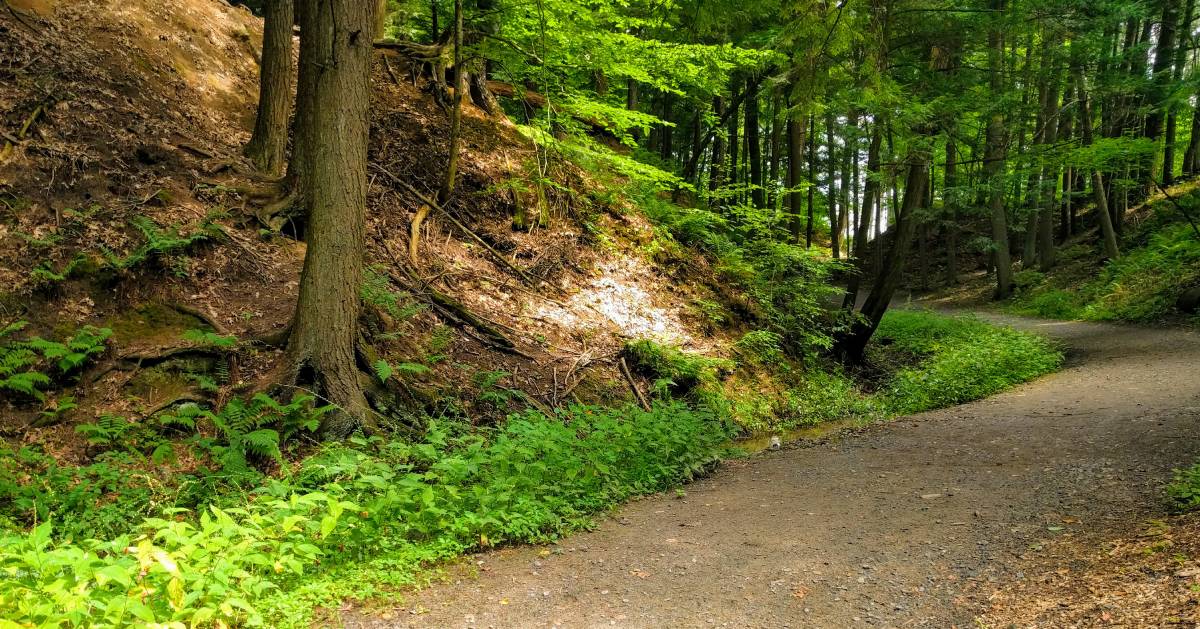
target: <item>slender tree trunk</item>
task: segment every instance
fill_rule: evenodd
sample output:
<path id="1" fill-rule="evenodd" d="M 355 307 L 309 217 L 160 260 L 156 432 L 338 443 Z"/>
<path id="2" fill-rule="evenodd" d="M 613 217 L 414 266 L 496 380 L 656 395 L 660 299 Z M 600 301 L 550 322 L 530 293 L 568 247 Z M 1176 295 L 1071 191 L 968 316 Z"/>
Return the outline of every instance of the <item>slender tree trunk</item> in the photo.
<path id="1" fill-rule="evenodd" d="M 816 120 L 815 115 L 810 115 L 808 122 L 809 131 L 808 136 L 808 154 L 807 158 L 808 170 L 807 211 L 805 234 L 805 248 L 811 248 L 813 239 L 814 221 L 814 209 L 816 181 L 816 145 L 818 141 L 816 134 Z"/>
<path id="2" fill-rule="evenodd" d="M 873 126 L 868 152 L 867 177 L 863 199 L 855 229 L 854 240 L 854 272 L 850 274 L 843 302 L 843 309 L 851 310 L 855 307 L 863 277 L 869 271 L 868 244 L 871 228 L 872 210 L 880 193 L 880 184 L 879 173 L 882 136 L 878 123 Z"/>
<path id="3" fill-rule="evenodd" d="M 853 183 L 852 164 L 857 161 L 858 139 L 857 135 L 858 111 L 850 111 L 847 117 L 847 124 L 844 129 L 843 134 L 844 149 L 842 157 L 843 161 L 841 169 L 841 199 L 837 215 L 838 219 L 837 228 L 839 235 L 839 239 L 843 244 L 843 257 L 850 258 L 850 216 L 853 209 L 851 193 Z"/>
<path id="4" fill-rule="evenodd" d="M 292 0 L 269 0 L 265 3 L 262 54 L 260 69 L 260 93 L 255 124 L 251 138 L 244 149 L 244 153 L 261 172 L 271 175 L 281 175 L 286 165 L 286 151 L 288 136 L 288 127 L 293 101 L 292 85 L 293 77 L 293 54 L 292 49 L 293 35 L 294 9 Z"/>
<path id="5" fill-rule="evenodd" d="M 710 191 L 715 191 L 723 185 L 725 150 L 725 139 L 720 129 L 715 129 L 709 173 L 709 182 L 708 186 Z M 715 96 L 713 100 L 714 113 L 718 118 L 724 114 L 724 104 L 721 96 Z"/>
<path id="6" fill-rule="evenodd" d="M 991 219 L 991 229 L 997 284 L 996 299 L 1004 299 L 1010 296 L 1012 291 L 1012 265 L 1010 255 L 1007 216 L 1004 204 L 1005 188 L 1004 183 L 1007 137 L 1003 112 L 998 108 L 991 113 L 988 121 L 983 169 L 983 177 L 990 194 L 989 203 Z M 1001 94 L 1004 86 L 1001 69 L 1003 52 L 1002 28 L 998 25 L 989 30 L 989 67 L 991 71 L 991 87 L 994 94 Z M 1005 9 L 1005 0 L 990 0 L 990 8 L 1002 14 Z"/>
<path id="7" fill-rule="evenodd" d="M 740 144 L 739 132 L 740 128 L 739 111 L 740 103 L 738 99 L 739 83 L 736 77 L 732 80 L 731 95 L 731 109 L 728 124 L 729 152 L 729 161 L 727 175 L 724 180 L 729 184 L 736 184 L 740 182 L 738 172 Z"/>
<path id="8" fill-rule="evenodd" d="M 1100 224 L 1106 259 L 1116 259 L 1119 255 L 1118 242 L 1108 205 L 1108 199 L 1105 188 L 1103 176 L 1098 168 L 1092 172 L 1092 182 L 1093 196 L 1096 206 L 1095 213 Z M 1093 143 L 1092 116 L 1088 89 L 1082 72 L 1078 72 L 1075 77 L 1080 99 L 1080 107 L 1082 112 L 1080 129 L 1083 145 L 1088 147 Z"/>
<path id="9" fill-rule="evenodd" d="M 749 161 L 752 204 L 757 208 L 765 208 L 765 201 L 763 185 L 762 158 L 760 138 L 759 113 L 758 82 L 756 78 L 749 78 L 746 83 L 747 95 L 745 99 L 745 131 L 748 148 L 746 159 Z"/>
<path id="10" fill-rule="evenodd" d="M 660 137 L 660 157 L 664 163 L 670 163 L 673 159 L 673 139 L 675 127 L 668 125 L 662 126 L 662 133 Z M 669 123 L 673 122 L 673 100 L 672 95 L 668 93 L 664 93 L 662 97 L 662 111 L 660 118 L 665 122 Z"/>
<path id="11" fill-rule="evenodd" d="M 1054 223 L 1056 216 L 1057 204 L 1056 195 L 1059 176 L 1057 160 L 1044 155 L 1042 162 L 1040 215 L 1038 226 L 1038 262 L 1041 272 L 1047 272 L 1052 269 L 1056 261 L 1056 253 L 1054 235 Z M 1058 43 L 1054 37 L 1046 37 L 1046 52 L 1043 63 L 1050 73 L 1047 82 L 1043 114 L 1044 126 L 1042 144 L 1044 149 L 1050 149 L 1057 141 L 1061 72 L 1058 68 L 1060 60 L 1055 53 Z"/>
<path id="12" fill-rule="evenodd" d="M 365 233 L 370 86 L 369 77 L 376 3 L 351 0 L 299 0 L 305 8 L 301 10 L 302 50 L 307 49 L 311 64 L 301 66 L 301 72 L 312 76 L 311 89 L 297 106 L 304 111 L 304 125 L 298 128 L 311 150 L 304 179 L 303 201 L 309 218 L 306 253 L 300 281 L 299 297 L 286 354 L 294 380 L 313 382 L 321 396 L 339 409 L 323 417 L 322 433 L 331 438 L 344 437 L 369 422 L 367 403 L 359 379 L 356 354 Z"/>
<path id="13" fill-rule="evenodd" d="M 1187 54 L 1192 42 L 1192 27 L 1195 5 L 1195 0 L 1186 0 L 1183 16 L 1180 26 L 1177 45 L 1175 51 L 1172 80 L 1175 84 L 1183 79 L 1187 58 Z M 1168 106 L 1167 122 L 1165 134 L 1162 182 L 1164 186 L 1173 184 L 1175 175 L 1176 148 L 1178 121 L 1178 107 L 1173 100 Z"/>
<path id="14" fill-rule="evenodd" d="M 958 218 L 959 193 L 958 189 L 957 154 L 957 146 L 952 132 L 946 136 L 943 199 L 946 218 L 945 225 L 946 260 L 945 279 L 948 286 L 958 285 L 958 237 L 959 233 Z"/>
<path id="15" fill-rule="evenodd" d="M 836 259 L 840 258 L 840 214 L 838 210 L 837 168 L 838 164 L 836 146 L 834 138 L 834 118 L 831 113 L 826 115 L 826 131 L 828 166 L 828 212 L 830 224 L 830 235 L 832 256 Z"/>
<path id="16" fill-rule="evenodd" d="M 768 205 L 772 208 L 778 208 L 778 188 L 783 138 L 783 126 L 781 122 L 782 98 L 777 90 L 772 97 L 772 111 L 770 141 L 770 155 L 767 180 L 769 186 Z"/>

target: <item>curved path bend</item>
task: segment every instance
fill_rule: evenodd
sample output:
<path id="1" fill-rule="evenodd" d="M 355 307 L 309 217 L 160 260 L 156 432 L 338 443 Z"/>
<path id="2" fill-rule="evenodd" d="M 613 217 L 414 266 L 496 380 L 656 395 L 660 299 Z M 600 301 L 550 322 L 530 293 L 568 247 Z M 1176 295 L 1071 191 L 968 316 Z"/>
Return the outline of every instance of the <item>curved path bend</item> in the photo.
<path id="1" fill-rule="evenodd" d="M 1190 463 L 1200 451 L 1200 335 L 1187 331 L 986 317 L 1053 337 L 1068 349 L 1068 364 L 1062 371 L 982 401 L 908 417 L 816 444 L 798 444 L 723 465 L 715 474 L 686 488 L 686 495 L 666 494 L 639 500 L 620 509 L 591 532 L 571 536 L 552 547 L 521 547 L 476 555 L 449 569 L 448 581 L 411 596 L 403 608 L 369 617 L 345 618 L 347 626 L 376 627 L 969 627 L 998 584 L 1023 577 L 1021 554 L 1050 536 L 1069 534 L 1102 538 L 1127 532 L 1162 513 L 1161 489 L 1175 467 Z"/>

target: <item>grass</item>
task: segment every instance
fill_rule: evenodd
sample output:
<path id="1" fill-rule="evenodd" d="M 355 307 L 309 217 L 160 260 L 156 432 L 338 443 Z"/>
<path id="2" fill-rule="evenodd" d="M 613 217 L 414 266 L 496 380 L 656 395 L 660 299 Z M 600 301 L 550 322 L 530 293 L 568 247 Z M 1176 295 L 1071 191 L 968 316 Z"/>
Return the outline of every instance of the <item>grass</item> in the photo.
<path id="1" fill-rule="evenodd" d="M 1104 264 L 1098 269 L 1073 263 L 1072 258 L 1093 259 L 1097 254 L 1089 248 L 1074 248 L 1063 255 L 1065 265 L 1073 268 L 1045 275 L 1031 271 L 1026 273 L 1026 283 L 1017 282 L 1019 291 L 1005 309 L 1016 314 L 1055 319 L 1150 323 L 1169 319 L 1176 315 L 1175 304 L 1180 293 L 1187 288 L 1200 286 L 1200 240 L 1186 223 L 1178 222 L 1167 209 L 1159 207 L 1157 213 L 1123 243 L 1123 256 Z"/>
<path id="2" fill-rule="evenodd" d="M 884 317 L 871 357 L 883 366 L 884 375 L 870 391 L 847 372 L 815 359 L 803 365 L 786 359 L 777 334 L 748 332 L 734 348 L 735 360 L 704 357 L 646 341 L 631 342 L 626 351 L 632 367 L 659 380 L 652 408 L 577 406 L 549 415 L 534 411 L 513 415 L 497 429 L 434 421 L 423 439 L 413 442 L 372 438 L 308 448 L 306 457 L 274 446 L 289 429 L 300 434 L 320 410 L 302 399 L 283 406 L 256 399 L 234 402 L 219 411 L 179 413 L 166 422 L 97 422 L 98 445 L 109 450 L 84 468 L 60 467 L 51 456 L 32 449 L 0 450 L 0 607 L 16 626 L 230 625 L 309 626 L 316 608 L 336 608 L 344 599 L 382 597 L 429 580 L 433 565 L 472 550 L 508 543 L 545 542 L 592 524 L 592 516 L 632 497 L 662 491 L 706 472 L 727 450 L 730 437 L 748 429 L 810 424 L 851 417 L 870 419 L 915 412 L 987 395 L 1055 368 L 1062 356 L 1042 338 L 964 317 L 946 317 L 927 312 L 895 311 Z M 191 462 L 191 472 L 155 474 L 165 442 L 171 459 Z M 272 437 L 270 447 L 251 447 L 253 435 Z M 195 438 L 180 440 L 179 430 L 195 431 Z"/>

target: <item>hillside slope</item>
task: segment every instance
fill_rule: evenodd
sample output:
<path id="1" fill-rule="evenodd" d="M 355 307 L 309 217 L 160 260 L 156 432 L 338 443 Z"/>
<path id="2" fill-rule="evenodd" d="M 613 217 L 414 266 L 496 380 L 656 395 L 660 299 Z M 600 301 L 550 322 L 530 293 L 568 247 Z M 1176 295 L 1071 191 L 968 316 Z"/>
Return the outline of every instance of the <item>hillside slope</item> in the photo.
<path id="1" fill-rule="evenodd" d="M 195 365 L 171 357 L 205 349 L 182 337 L 194 327 L 250 341 L 284 330 L 292 311 L 304 244 L 263 229 L 254 219 L 256 184 L 238 155 L 253 119 L 260 22 L 247 11 L 217 0 L 115 1 L 94 3 L 18 2 L 28 25 L 1 14 L 0 56 L 8 60 L 0 86 L 4 129 L 27 129 L 0 165 L 0 281 L 4 286 L 4 321 L 29 320 L 28 332 L 54 337 L 86 323 L 114 330 L 99 376 L 75 393 L 78 421 L 110 413 L 139 414 L 197 397 L 212 397 L 187 381 Z M 419 263 L 407 263 L 409 223 L 420 202 L 400 181 L 432 195 L 446 159 L 447 117 L 425 90 L 425 81 L 395 59 L 376 66 L 371 149 L 367 298 L 381 359 L 433 369 L 412 379 L 410 403 L 436 413 L 450 391 L 479 422 L 503 416 L 510 405 L 471 401 L 489 387 L 524 391 L 534 405 L 555 406 L 569 395 L 586 400 L 628 396 L 614 358 L 628 339 L 643 337 L 719 355 L 730 342 L 712 334 L 686 305 L 699 298 L 719 299 L 704 283 L 706 263 L 697 259 L 684 268 L 662 269 L 639 250 L 655 233 L 642 216 L 611 200 L 599 200 L 589 174 L 560 159 L 553 160 L 544 203 L 525 182 L 539 159 L 535 147 L 507 120 L 467 106 L 460 185 L 448 207 L 455 219 L 435 214 L 424 224 Z M 220 400 L 244 390 L 279 357 L 276 351 L 261 347 L 240 356 L 233 382 L 221 383 Z M 545 220 L 528 229 L 513 229 L 513 213 L 542 205 Z M 10 407 L 3 415 L 6 429 L 22 427 L 39 408 Z M 25 438 L 52 440 L 70 431 L 56 430 Z"/>

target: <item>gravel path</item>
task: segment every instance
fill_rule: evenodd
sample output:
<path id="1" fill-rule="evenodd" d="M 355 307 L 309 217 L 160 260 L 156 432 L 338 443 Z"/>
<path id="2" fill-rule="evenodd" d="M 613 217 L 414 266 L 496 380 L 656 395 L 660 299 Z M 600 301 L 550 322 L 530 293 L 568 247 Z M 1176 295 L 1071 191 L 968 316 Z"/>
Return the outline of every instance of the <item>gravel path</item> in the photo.
<path id="1" fill-rule="evenodd" d="M 986 400 L 907 418 L 815 444 L 799 444 L 724 465 L 715 474 L 686 488 L 686 495 L 665 494 L 631 503 L 602 522 L 596 531 L 572 536 L 551 547 L 521 547 L 476 555 L 449 569 L 447 582 L 413 595 L 400 610 L 344 619 L 349 627 L 968 627 L 999 584 L 1022 578 L 1023 558 L 1041 540 L 1060 535 L 1102 538 L 1128 532 L 1161 512 L 1161 488 L 1172 468 L 1190 462 L 1200 451 L 1200 336 L 1187 331 L 988 317 L 1054 337 L 1068 348 L 1068 366 L 1061 372 Z"/>

